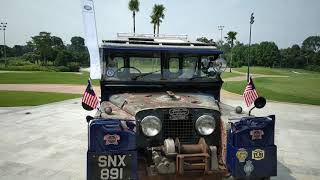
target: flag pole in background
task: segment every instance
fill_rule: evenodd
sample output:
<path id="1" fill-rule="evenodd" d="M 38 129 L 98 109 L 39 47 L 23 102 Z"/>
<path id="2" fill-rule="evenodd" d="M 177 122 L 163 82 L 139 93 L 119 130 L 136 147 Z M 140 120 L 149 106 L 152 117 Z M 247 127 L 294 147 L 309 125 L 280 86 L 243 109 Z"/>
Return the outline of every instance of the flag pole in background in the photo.
<path id="1" fill-rule="evenodd" d="M 82 11 L 84 28 L 85 36 L 85 43 L 88 49 L 90 56 L 90 78 L 93 79 L 100 79 L 101 77 L 101 72 L 100 59 L 97 34 L 96 22 L 95 17 L 94 4 L 93 0 L 82 0 Z"/>
<path id="2" fill-rule="evenodd" d="M 251 33 L 252 25 L 254 22 L 254 13 L 252 13 L 250 19 L 250 29 L 249 42 L 248 53 L 248 57 L 247 64 L 248 62 L 247 67 L 248 65 L 247 70 L 247 82 L 249 82 L 250 70 L 250 66 L 251 56 L 250 52 L 251 40 Z"/>

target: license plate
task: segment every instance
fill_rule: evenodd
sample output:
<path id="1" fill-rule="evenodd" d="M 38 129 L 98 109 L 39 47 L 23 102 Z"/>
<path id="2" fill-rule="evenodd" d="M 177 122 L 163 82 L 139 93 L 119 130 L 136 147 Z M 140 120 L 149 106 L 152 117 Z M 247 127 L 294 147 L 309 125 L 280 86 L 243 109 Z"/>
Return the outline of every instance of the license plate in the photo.
<path id="1" fill-rule="evenodd" d="M 131 180 L 136 179 L 136 160 L 136 153 L 134 152 L 114 153 L 92 153 L 88 152 L 87 167 L 88 173 L 87 171 L 88 180 Z"/>

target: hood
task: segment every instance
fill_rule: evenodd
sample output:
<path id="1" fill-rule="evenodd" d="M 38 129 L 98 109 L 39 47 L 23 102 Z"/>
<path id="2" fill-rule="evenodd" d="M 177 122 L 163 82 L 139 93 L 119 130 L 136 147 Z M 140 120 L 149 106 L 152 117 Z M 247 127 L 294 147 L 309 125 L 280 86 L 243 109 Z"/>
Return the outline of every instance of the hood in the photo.
<path id="1" fill-rule="evenodd" d="M 169 91 L 165 92 L 143 93 L 131 93 L 115 94 L 109 97 L 109 101 L 114 105 L 122 109 L 134 117 L 138 111 L 149 109 L 166 108 L 182 107 L 189 108 L 202 108 L 211 109 L 219 111 L 219 107 L 217 105 L 213 96 L 208 94 L 182 93 L 175 93 Z"/>

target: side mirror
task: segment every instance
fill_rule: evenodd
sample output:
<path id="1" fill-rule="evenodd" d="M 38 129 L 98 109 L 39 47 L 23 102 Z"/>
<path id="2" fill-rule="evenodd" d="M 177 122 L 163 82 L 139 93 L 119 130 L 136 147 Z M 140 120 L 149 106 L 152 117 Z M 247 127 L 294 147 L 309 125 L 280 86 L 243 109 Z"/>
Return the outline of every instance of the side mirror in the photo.
<path id="1" fill-rule="evenodd" d="M 254 106 L 259 109 L 263 108 L 266 104 L 266 99 L 263 97 L 258 97 L 254 102 Z"/>
<path id="2" fill-rule="evenodd" d="M 92 119 L 95 119 L 93 117 L 88 115 L 87 117 L 86 115 L 86 120 L 88 124 Z"/>
<path id="3" fill-rule="evenodd" d="M 251 111 L 255 108 L 261 109 L 262 108 L 266 105 L 266 99 L 263 97 L 258 97 L 254 102 L 254 107 L 250 109 L 249 113 L 249 117 L 251 115 Z"/>

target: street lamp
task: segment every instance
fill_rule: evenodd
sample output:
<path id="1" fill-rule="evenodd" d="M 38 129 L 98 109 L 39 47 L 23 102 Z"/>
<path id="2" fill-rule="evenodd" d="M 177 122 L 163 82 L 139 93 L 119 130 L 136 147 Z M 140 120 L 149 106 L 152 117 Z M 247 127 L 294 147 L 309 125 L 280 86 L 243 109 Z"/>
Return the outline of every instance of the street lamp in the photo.
<path id="1" fill-rule="evenodd" d="M 224 26 L 220 25 L 218 26 L 218 30 L 220 30 L 221 36 L 221 43 L 222 41 L 222 33 Z"/>
<path id="2" fill-rule="evenodd" d="M 249 40 L 248 55 L 248 62 L 247 77 L 247 82 L 249 82 L 249 76 L 250 70 L 249 68 L 250 64 L 250 60 L 251 56 L 250 53 L 251 39 L 251 31 L 252 25 L 254 22 L 254 15 L 253 17 L 254 13 L 251 13 L 250 22 L 250 31 Z"/>
<path id="3" fill-rule="evenodd" d="M 0 29 L 1 30 L 3 30 L 3 50 L 5 62 L 5 68 L 7 65 L 6 50 L 6 44 L 5 37 L 5 33 L 7 25 L 7 23 L 6 22 L 1 22 Z"/>

